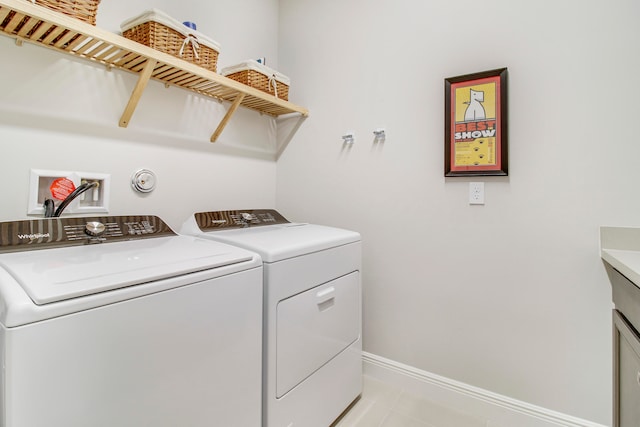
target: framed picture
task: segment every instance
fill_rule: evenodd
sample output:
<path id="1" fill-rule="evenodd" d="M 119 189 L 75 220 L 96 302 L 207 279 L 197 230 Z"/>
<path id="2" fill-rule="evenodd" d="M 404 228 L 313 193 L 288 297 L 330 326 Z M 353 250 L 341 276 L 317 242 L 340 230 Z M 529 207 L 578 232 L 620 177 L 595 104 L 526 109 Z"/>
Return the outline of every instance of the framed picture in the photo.
<path id="1" fill-rule="evenodd" d="M 493 70 L 449 78 L 445 78 L 445 176 L 451 177 L 460 176 L 507 176 L 508 172 L 507 144 L 508 140 L 507 105 L 507 68 Z"/>

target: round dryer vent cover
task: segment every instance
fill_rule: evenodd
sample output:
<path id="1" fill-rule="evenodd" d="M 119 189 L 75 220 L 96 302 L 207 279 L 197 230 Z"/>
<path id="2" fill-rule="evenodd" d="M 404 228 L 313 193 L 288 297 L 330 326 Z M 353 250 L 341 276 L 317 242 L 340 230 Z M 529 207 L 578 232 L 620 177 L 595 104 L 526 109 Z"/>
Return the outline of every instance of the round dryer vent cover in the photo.
<path id="1" fill-rule="evenodd" d="M 155 173 L 147 169 L 141 169 L 134 173 L 131 180 L 131 184 L 134 190 L 143 193 L 148 193 L 154 190 L 156 185 L 156 178 Z"/>

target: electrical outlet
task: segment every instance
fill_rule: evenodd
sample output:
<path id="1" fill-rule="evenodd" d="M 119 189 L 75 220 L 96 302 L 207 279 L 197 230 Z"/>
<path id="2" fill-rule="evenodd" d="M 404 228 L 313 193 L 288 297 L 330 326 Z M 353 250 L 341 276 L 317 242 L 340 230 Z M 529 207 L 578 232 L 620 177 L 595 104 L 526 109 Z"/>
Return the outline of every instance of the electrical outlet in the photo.
<path id="1" fill-rule="evenodd" d="M 469 204 L 474 205 L 484 205 L 485 196 L 484 191 L 484 182 L 469 182 Z"/>
<path id="2" fill-rule="evenodd" d="M 85 172 L 63 171 L 32 169 L 30 182 L 29 201 L 27 215 L 44 215 L 44 203 L 45 199 L 52 198 L 51 187 L 55 180 L 62 178 L 66 178 L 74 183 L 75 189 L 84 182 L 97 181 L 99 186 L 88 190 L 84 193 L 80 195 L 70 203 L 64 211 L 64 213 L 80 213 L 84 214 L 103 213 L 108 213 L 108 206 L 110 190 L 110 175 L 106 174 Z M 61 203 L 57 199 L 56 204 Z"/>

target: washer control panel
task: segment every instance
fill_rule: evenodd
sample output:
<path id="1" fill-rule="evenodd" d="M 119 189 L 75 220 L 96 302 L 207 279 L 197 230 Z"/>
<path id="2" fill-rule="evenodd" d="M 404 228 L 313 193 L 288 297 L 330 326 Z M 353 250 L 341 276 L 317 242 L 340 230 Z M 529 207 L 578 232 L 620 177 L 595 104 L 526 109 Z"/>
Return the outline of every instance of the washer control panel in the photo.
<path id="1" fill-rule="evenodd" d="M 252 210 L 242 210 L 222 211 L 202 212 L 194 214 L 195 219 L 198 226 L 202 231 L 208 231 L 228 229 L 245 228 L 259 226 L 289 223 L 289 221 L 276 211 L 271 209 L 256 209 Z"/>
<path id="2" fill-rule="evenodd" d="M 71 246 L 120 241 L 154 237 L 170 236 L 175 234 L 166 223 L 156 216 L 105 216 L 101 217 L 49 218 L 18 221 L 0 222 L 0 252 L 5 252 L 44 249 L 52 247 Z"/>

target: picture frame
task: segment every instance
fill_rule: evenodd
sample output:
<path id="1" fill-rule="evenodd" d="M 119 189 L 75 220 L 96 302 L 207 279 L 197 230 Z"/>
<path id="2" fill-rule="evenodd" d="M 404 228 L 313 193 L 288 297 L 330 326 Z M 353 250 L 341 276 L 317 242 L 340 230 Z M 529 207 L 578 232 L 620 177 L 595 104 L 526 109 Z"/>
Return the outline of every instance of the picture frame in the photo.
<path id="1" fill-rule="evenodd" d="M 448 78 L 445 79 L 445 165 L 445 177 L 474 176 L 508 176 L 508 150 L 507 67 Z"/>

